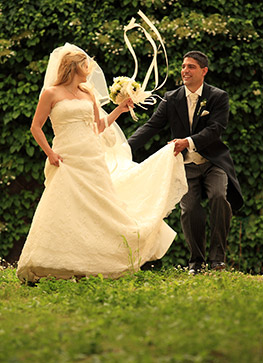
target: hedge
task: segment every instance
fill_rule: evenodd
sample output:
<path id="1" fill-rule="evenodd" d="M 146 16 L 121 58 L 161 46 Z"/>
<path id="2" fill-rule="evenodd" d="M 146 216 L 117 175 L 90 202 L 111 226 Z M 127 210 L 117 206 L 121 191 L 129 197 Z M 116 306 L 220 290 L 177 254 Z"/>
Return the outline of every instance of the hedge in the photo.
<path id="1" fill-rule="evenodd" d="M 139 8 L 153 21 L 165 41 L 169 60 L 169 79 L 159 93 L 162 97 L 163 93 L 180 85 L 180 71 L 183 53 L 194 49 L 204 51 L 210 58 L 210 67 L 205 81 L 227 91 L 230 97 L 230 119 L 224 140 L 230 148 L 245 200 L 245 206 L 234 215 L 229 236 L 227 260 L 229 265 L 246 272 L 259 273 L 263 271 L 263 203 L 262 178 L 263 172 L 262 105 L 263 3 L 255 1 L 231 0 L 181 1 L 149 0 L 97 1 L 75 0 L 16 0 L 16 2 L 0 1 L 0 104 L 2 109 L 0 127 L 0 256 L 7 257 L 13 247 L 24 242 L 29 229 L 33 214 L 43 189 L 43 169 L 45 157 L 31 135 L 29 129 L 36 105 L 49 55 L 54 48 L 68 42 L 76 44 L 86 50 L 102 66 L 109 86 L 117 75 L 133 75 L 133 60 L 123 40 L 123 27 L 134 17 L 147 27 L 137 15 Z M 178 232 L 177 238 L 162 261 L 162 265 L 187 265 L 188 252 L 181 229 L 179 207 L 169 216 L 168 221 Z M 141 31 L 137 30 L 129 33 L 139 61 L 139 73 L 136 81 L 142 81 L 150 63 L 152 50 Z M 160 135 L 156 135 L 144 148 L 135 154 L 135 160 L 140 161 L 165 144 L 170 139 L 169 130 L 164 130 Z M 122 116 L 119 122 L 128 138 L 137 127 L 145 122 L 153 112 L 153 106 L 147 110 L 136 110 L 140 122 L 134 123 L 129 116 Z M 164 60 L 160 54 L 158 59 L 161 78 L 165 73 Z M 52 137 L 51 125 L 47 123 L 44 129 L 50 142 Z M 108 104 L 105 110 L 110 111 L 114 105 Z M 150 79 L 149 90 L 154 85 Z"/>

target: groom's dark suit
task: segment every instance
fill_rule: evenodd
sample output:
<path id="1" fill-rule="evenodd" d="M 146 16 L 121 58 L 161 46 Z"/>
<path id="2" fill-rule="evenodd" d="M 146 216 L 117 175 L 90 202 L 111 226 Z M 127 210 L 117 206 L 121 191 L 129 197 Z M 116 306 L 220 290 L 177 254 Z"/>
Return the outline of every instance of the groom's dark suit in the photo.
<path id="1" fill-rule="evenodd" d="M 185 94 L 185 87 L 182 86 L 175 90 L 167 92 L 164 97 L 164 101 L 161 102 L 156 111 L 148 122 L 141 127 L 130 137 L 128 141 L 133 151 L 144 145 L 148 140 L 166 126 L 167 122 L 171 128 L 171 139 L 184 139 L 190 136 L 195 144 L 196 151 L 213 165 L 225 171 L 228 180 L 227 191 L 227 198 L 233 209 L 238 209 L 243 205 L 243 200 L 240 187 L 236 176 L 232 159 L 228 148 L 221 139 L 221 135 L 227 126 L 229 110 L 228 96 L 226 92 L 210 85 L 204 83 L 202 94 L 198 101 L 193 118 L 192 133 L 190 129 L 187 102 Z M 202 115 L 202 111 L 208 111 L 207 115 Z M 187 148 L 182 152 L 185 157 Z"/>

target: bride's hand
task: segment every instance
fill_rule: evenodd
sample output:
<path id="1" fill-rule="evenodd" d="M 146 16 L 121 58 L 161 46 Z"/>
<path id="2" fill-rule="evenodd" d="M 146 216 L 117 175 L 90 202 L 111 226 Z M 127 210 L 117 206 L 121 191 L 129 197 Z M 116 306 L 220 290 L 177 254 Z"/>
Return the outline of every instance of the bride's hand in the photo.
<path id="1" fill-rule="evenodd" d="M 125 100 L 120 103 L 118 107 L 121 109 L 121 112 L 128 112 L 130 109 L 131 108 L 133 109 L 134 108 L 134 104 L 131 98 L 129 98 Z"/>
<path id="2" fill-rule="evenodd" d="M 63 158 L 58 154 L 56 154 L 56 153 L 52 151 L 48 156 L 48 157 L 50 164 L 55 166 L 59 167 L 59 161 L 63 162 Z"/>

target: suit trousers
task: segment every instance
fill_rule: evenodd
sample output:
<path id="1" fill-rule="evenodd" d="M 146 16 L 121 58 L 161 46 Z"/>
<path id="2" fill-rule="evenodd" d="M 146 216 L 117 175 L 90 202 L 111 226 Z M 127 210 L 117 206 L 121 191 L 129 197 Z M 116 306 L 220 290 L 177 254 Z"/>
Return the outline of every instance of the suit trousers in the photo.
<path id="1" fill-rule="evenodd" d="M 208 161 L 203 164 L 198 165 L 193 163 L 185 164 L 186 175 L 188 183 L 188 193 L 184 195 L 180 203 L 181 209 L 181 223 L 184 235 L 190 251 L 189 268 L 199 268 L 206 260 L 206 215 L 204 207 L 201 204 L 205 192 L 209 201 L 210 215 L 210 226 L 211 232 L 210 239 L 209 260 L 224 262 L 225 258 L 227 242 L 227 238 L 229 231 L 232 214 L 231 206 L 226 197 L 228 178 L 226 173 L 220 168 Z"/>

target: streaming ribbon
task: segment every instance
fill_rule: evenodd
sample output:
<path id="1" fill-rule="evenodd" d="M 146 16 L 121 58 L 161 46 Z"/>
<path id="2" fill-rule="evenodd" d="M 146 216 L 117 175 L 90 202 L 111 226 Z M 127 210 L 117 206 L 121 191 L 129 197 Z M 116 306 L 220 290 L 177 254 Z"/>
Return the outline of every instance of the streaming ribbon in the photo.
<path id="1" fill-rule="evenodd" d="M 147 105 L 152 105 L 156 103 L 156 96 L 159 97 L 158 95 L 154 95 L 153 92 L 161 88 L 165 83 L 168 77 L 168 59 L 166 50 L 161 35 L 157 29 L 154 25 L 140 9 L 138 14 L 145 22 L 151 29 L 156 35 L 162 47 L 164 53 L 166 64 L 166 75 L 164 81 L 158 86 L 159 80 L 157 58 L 158 49 L 156 45 L 150 34 L 146 30 L 146 29 L 139 24 L 136 23 L 136 19 L 132 18 L 129 24 L 124 27 L 124 39 L 127 46 L 129 50 L 133 57 L 135 65 L 134 73 L 131 79 L 135 81 L 138 71 L 138 61 L 136 55 L 129 39 L 128 40 L 127 32 L 132 29 L 137 28 L 142 29 L 147 39 L 152 46 L 153 50 L 153 58 L 147 72 L 141 88 L 145 95 L 145 99 L 140 102 L 139 106 L 145 109 L 147 109 L 140 104 Z M 151 91 L 145 91 L 147 85 L 150 77 L 153 70 L 154 70 L 155 82 L 155 88 Z"/>

